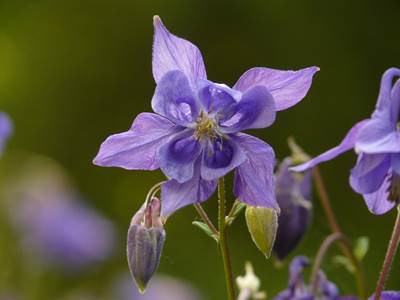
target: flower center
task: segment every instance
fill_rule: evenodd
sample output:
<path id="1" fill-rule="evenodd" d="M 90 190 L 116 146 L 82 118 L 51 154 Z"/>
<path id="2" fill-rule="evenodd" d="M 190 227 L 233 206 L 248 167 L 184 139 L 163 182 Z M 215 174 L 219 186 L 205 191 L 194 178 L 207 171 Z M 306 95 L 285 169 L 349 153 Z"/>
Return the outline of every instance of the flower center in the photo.
<path id="1" fill-rule="evenodd" d="M 400 203 L 400 175 L 399 175 L 394 172 L 393 171 L 390 180 L 389 178 L 390 184 L 389 188 L 388 190 L 389 194 L 388 196 L 388 200 L 398 203 Z"/>
<path id="2" fill-rule="evenodd" d="M 209 117 L 208 114 L 203 111 L 200 114 L 200 115 L 196 121 L 195 134 L 194 133 L 195 138 L 199 140 L 204 138 L 207 137 L 213 139 L 218 136 L 221 136 L 218 132 L 218 126 L 215 120 Z"/>

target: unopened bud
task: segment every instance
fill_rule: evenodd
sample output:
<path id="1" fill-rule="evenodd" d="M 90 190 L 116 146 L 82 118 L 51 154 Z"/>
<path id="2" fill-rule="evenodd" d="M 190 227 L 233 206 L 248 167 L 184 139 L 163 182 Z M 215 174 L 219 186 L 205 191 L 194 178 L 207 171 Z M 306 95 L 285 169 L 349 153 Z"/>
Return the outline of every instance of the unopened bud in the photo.
<path id="1" fill-rule="evenodd" d="M 161 204 L 160 200 L 154 196 L 150 201 L 141 208 L 133 217 L 128 231 L 127 246 L 127 252 L 129 268 L 138 288 L 142 294 L 145 290 L 147 284 L 155 272 L 159 264 L 162 250 L 166 236 L 160 216 Z"/>
<path id="2" fill-rule="evenodd" d="M 253 240 L 253 241 L 261 252 L 268 258 L 270 257 L 271 253 L 274 243 L 278 227 L 278 215 L 275 209 L 261 207 L 247 206 L 245 214 L 247 226 Z"/>

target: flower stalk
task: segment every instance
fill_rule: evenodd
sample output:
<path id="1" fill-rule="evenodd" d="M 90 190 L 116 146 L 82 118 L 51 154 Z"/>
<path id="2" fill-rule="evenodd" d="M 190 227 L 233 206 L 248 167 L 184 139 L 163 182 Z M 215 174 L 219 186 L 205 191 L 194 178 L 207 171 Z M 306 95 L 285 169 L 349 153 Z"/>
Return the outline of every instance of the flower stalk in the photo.
<path id="1" fill-rule="evenodd" d="M 397 217 L 395 223 L 390 241 L 388 247 L 384 261 L 380 274 L 376 287 L 374 296 L 374 300 L 378 300 L 381 299 L 381 295 L 385 285 L 387 279 L 390 272 L 390 269 L 392 264 L 399 245 L 400 239 L 400 204 L 397 208 Z"/>
<path id="2" fill-rule="evenodd" d="M 234 300 L 235 298 L 234 282 L 233 278 L 231 262 L 227 240 L 227 234 L 226 230 L 227 228 L 225 218 L 226 209 L 226 205 L 225 184 L 224 177 L 220 177 L 218 181 L 218 218 L 219 240 L 219 244 L 220 252 L 222 257 L 225 275 L 226 285 L 228 297 L 228 300 Z"/>
<path id="3" fill-rule="evenodd" d="M 313 179 L 314 179 L 318 195 L 320 200 L 329 224 L 332 233 L 336 234 L 343 235 L 343 233 L 337 221 L 336 217 L 330 204 L 330 200 L 327 192 L 320 172 L 318 167 L 314 167 L 312 173 Z M 363 272 L 360 263 L 354 255 L 349 243 L 342 239 L 338 239 L 337 241 L 340 248 L 342 252 L 352 263 L 354 267 L 355 271 L 355 277 L 357 282 L 357 286 L 358 292 L 360 299 L 366 299 L 365 285 L 365 281 Z"/>
<path id="4" fill-rule="evenodd" d="M 196 210 L 200 217 L 209 228 L 215 236 L 219 237 L 219 233 L 218 231 L 210 219 L 205 211 L 201 205 L 201 204 L 196 203 L 198 204 L 194 204 L 194 206 Z"/>
<path id="5" fill-rule="evenodd" d="M 330 247 L 337 242 L 340 241 L 347 243 L 347 240 L 345 236 L 341 233 L 333 233 L 327 237 L 324 241 L 319 249 L 314 262 L 311 274 L 310 281 L 311 290 L 314 295 L 317 293 L 318 287 L 318 272 L 320 271 L 323 259 L 325 256 Z"/>

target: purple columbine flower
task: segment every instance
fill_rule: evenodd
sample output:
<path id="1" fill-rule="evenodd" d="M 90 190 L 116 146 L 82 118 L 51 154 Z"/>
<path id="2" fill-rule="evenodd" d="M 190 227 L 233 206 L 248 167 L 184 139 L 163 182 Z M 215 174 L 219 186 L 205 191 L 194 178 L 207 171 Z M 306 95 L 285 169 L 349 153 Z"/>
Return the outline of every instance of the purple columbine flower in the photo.
<path id="1" fill-rule="evenodd" d="M 332 159 L 344 152 L 354 148 L 358 156 L 357 165 L 351 170 L 350 179 L 350 184 L 354 191 L 363 195 L 366 203 L 370 211 L 375 214 L 383 214 L 387 212 L 400 202 L 400 83 L 399 79 L 393 84 L 394 79 L 400 76 L 400 69 L 395 68 L 391 68 L 384 73 L 382 78 L 380 91 L 376 108 L 370 119 L 363 120 L 352 127 L 344 139 L 339 145 L 316 157 L 308 162 L 292 168 L 295 171 L 303 171 L 312 168 L 318 164 Z"/>
<path id="2" fill-rule="evenodd" d="M 112 291 L 111 298 L 121 300 L 155 300 L 159 299 L 166 300 L 198 300 L 202 299 L 199 295 L 198 291 L 194 289 L 191 285 L 177 279 L 164 275 L 158 275 L 150 282 L 145 294 L 141 294 L 132 284 L 130 276 L 126 275 L 118 278 L 115 282 Z"/>
<path id="3" fill-rule="evenodd" d="M 236 168 L 234 188 L 235 196 L 242 201 L 254 206 L 262 206 L 278 209 L 274 193 L 273 168 L 275 159 L 273 150 L 269 145 L 254 137 L 239 132 L 243 130 L 269 127 L 275 120 L 276 112 L 293 106 L 305 96 L 310 87 L 314 73 L 318 71 L 317 66 L 295 71 L 284 71 L 265 68 L 253 68 L 244 73 L 233 88 L 207 80 L 204 63 L 199 49 L 190 42 L 171 34 L 157 15 L 154 19 L 155 30 L 153 48 L 153 75 L 157 85 L 152 101 L 153 113 L 142 113 L 137 116 L 130 130 L 110 136 L 102 145 L 93 163 L 102 166 L 111 166 L 134 170 L 154 170 L 160 168 L 170 180 L 162 186 L 162 215 L 167 215 L 184 206 L 207 200 L 215 191 L 217 179 Z"/>
<path id="4" fill-rule="evenodd" d="M 12 134 L 13 128 L 12 123 L 10 119 L 5 113 L 1 112 L 0 113 L 0 155 L 1 155 L 4 149 L 6 141 L 10 136 Z"/>
<path id="5" fill-rule="evenodd" d="M 303 174 L 296 174 L 289 171 L 289 166 L 292 165 L 292 158 L 288 157 L 282 161 L 276 174 L 276 197 L 281 210 L 278 220 L 278 229 L 273 251 L 281 261 L 286 258 L 294 248 L 298 245 L 305 233 L 308 227 L 310 222 L 312 205 L 311 200 L 312 180 L 310 170 Z"/>
<path id="6" fill-rule="evenodd" d="M 10 218 L 22 238 L 22 248 L 29 256 L 33 253 L 43 261 L 54 266 L 60 266 L 67 270 L 81 269 L 102 261 L 110 256 L 114 247 L 115 237 L 115 231 L 112 223 L 82 202 L 79 197 L 68 185 L 60 168 L 54 163 L 41 159 L 31 161 L 23 170 L 19 181 L 14 178 L 7 191 L 10 204 Z"/>
<path id="7" fill-rule="evenodd" d="M 380 300 L 400 300 L 400 291 L 383 291 L 381 295 Z M 367 300 L 372 300 L 374 299 L 374 295 L 373 295 Z"/>
<path id="8" fill-rule="evenodd" d="M 290 273 L 288 288 L 277 295 L 273 300 L 338 300 L 355 299 L 350 297 L 339 297 L 339 291 L 335 284 L 327 280 L 325 274 L 321 271 L 319 271 L 317 280 L 318 280 L 317 290 L 314 295 L 312 294 L 311 287 L 305 283 L 302 273 L 305 267 L 309 267 L 309 261 L 307 257 L 301 256 L 297 256 L 291 262 L 289 271 Z"/>

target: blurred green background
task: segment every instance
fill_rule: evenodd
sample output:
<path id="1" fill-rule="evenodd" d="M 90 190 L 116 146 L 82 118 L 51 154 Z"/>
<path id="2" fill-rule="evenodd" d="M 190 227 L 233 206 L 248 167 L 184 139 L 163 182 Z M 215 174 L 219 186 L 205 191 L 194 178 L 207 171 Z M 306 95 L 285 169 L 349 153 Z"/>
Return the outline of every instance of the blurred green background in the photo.
<path id="1" fill-rule="evenodd" d="M 7 147 L 6 159 L 12 151 L 23 150 L 46 155 L 60 162 L 86 200 L 115 223 L 121 234 L 121 241 L 112 260 L 96 271 L 65 278 L 56 273 L 48 274 L 33 299 L 56 299 L 64 291 L 84 285 L 99 290 L 115 273 L 127 271 L 124 238 L 131 217 L 141 204 L 149 188 L 164 178 L 160 172 L 136 172 L 92 166 L 91 161 L 103 140 L 110 134 L 127 130 L 137 113 L 151 110 L 150 102 L 155 85 L 151 74 L 152 16 L 158 13 L 171 31 L 194 42 L 202 51 L 210 80 L 232 85 L 244 71 L 254 66 L 266 66 L 279 69 L 296 69 L 316 65 L 321 68 L 306 99 L 292 109 L 280 112 L 273 127 L 253 132 L 274 147 L 280 160 L 290 153 L 285 141 L 291 134 L 312 156 L 338 143 L 355 122 L 369 116 L 375 106 L 381 74 L 391 66 L 400 66 L 400 50 L 399 26 L 400 2 L 396 0 L 372 1 L 363 0 L 347 1 L 290 0 L 258 1 L 189 1 L 63 0 L 31 1 L 0 0 L 0 110 L 8 112 L 15 124 L 15 133 Z M 190 224 L 196 216 L 193 208 L 189 207 L 177 212 L 166 224 L 168 237 L 159 272 L 186 279 L 200 289 L 206 299 L 219 300 L 226 298 L 222 269 L 215 244 Z M 355 155 L 351 153 L 324 165 L 322 169 L 339 221 L 347 234 L 353 238 L 364 235 L 371 237 L 371 246 L 364 262 L 370 293 L 374 288 L 394 218 L 394 212 L 378 217 L 369 213 L 361 197 L 350 190 L 348 182 L 349 170 L 355 162 Z M 244 261 L 251 260 L 269 295 L 274 295 L 285 287 L 287 282 L 287 268 L 276 268 L 273 260 L 266 260 L 253 245 L 241 217 L 230 230 L 230 243 L 235 274 L 243 274 Z M 314 215 L 311 229 L 295 253 L 313 256 L 322 240 L 329 230 L 319 203 L 314 199 Z M 336 281 L 343 293 L 356 293 L 354 282 L 350 275 L 327 259 L 324 265 L 330 279 Z M 387 288 L 400 290 L 400 262 L 397 258 Z M 215 217 L 216 202 L 214 198 L 204 206 Z M 8 279 L 18 288 L 21 277 L 11 272 Z M 0 246 L 6 252 L 9 243 Z"/>

